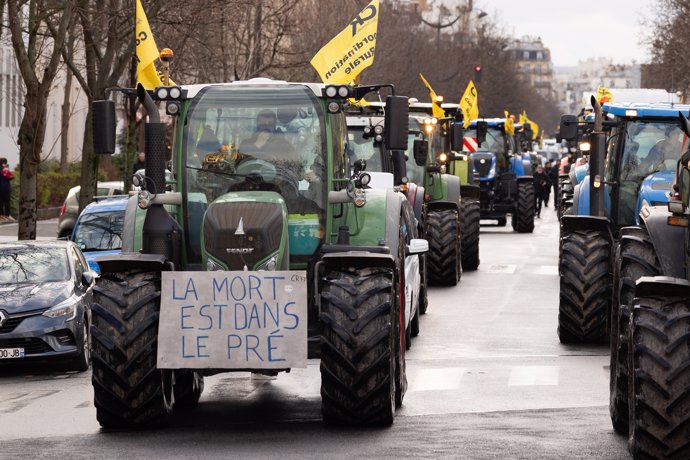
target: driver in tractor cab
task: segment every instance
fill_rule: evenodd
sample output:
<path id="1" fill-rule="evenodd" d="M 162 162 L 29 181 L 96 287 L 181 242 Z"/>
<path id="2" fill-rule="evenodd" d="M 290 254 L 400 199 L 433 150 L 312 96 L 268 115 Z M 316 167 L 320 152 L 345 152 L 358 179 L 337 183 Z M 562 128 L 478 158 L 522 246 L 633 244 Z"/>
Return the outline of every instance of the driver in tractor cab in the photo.
<path id="1" fill-rule="evenodd" d="M 682 131 L 674 125 L 669 124 L 665 129 L 664 136 L 654 144 L 646 158 L 641 160 L 641 169 L 649 173 L 660 171 L 674 171 L 676 166 L 676 162 L 680 155 L 682 147 L 683 135 Z"/>

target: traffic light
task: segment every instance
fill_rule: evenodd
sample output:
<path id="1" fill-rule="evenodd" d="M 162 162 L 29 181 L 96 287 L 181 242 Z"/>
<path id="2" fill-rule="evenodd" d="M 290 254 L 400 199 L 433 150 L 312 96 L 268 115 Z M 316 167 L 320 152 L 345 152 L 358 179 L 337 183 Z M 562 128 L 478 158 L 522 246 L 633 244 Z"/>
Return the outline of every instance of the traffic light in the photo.
<path id="1" fill-rule="evenodd" d="M 481 82 L 481 70 L 482 70 L 480 65 L 476 65 L 475 67 L 474 65 L 474 82 L 477 83 Z"/>

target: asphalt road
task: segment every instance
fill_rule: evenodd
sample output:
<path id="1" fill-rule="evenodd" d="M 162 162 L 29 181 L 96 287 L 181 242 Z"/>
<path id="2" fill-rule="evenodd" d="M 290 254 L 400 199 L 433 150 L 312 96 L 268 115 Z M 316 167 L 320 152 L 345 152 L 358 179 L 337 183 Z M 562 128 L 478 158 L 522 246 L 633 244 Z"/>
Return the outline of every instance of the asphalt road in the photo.
<path id="1" fill-rule="evenodd" d="M 103 432 L 96 421 L 89 373 L 66 373 L 54 368 L 0 368 L 0 458 L 354 458 L 442 458 L 609 459 L 628 458 L 626 440 L 613 432 L 608 414 L 608 346 L 562 346 L 556 336 L 558 300 L 557 247 L 558 227 L 553 208 L 546 208 L 533 234 L 518 235 L 509 227 L 482 226 L 479 271 L 464 273 L 459 287 L 430 289 L 428 312 L 421 320 L 421 332 L 407 355 L 409 389 L 393 427 L 382 429 L 359 429 L 328 427 L 321 424 L 318 361 L 310 361 L 308 367 L 270 379 L 257 379 L 248 374 L 221 374 L 206 379 L 206 388 L 198 408 L 175 416 L 169 428 L 143 431 Z M 38 235 L 55 236 L 56 223 L 43 223 Z M 0 226 L 0 241 L 11 240 L 13 224 Z"/>

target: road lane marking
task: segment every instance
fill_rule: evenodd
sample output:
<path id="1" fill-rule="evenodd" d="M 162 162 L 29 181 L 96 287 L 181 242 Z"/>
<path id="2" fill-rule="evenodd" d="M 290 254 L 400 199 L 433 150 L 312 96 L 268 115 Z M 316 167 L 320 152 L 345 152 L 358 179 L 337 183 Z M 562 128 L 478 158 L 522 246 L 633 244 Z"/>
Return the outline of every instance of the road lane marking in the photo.
<path id="1" fill-rule="evenodd" d="M 558 266 L 556 265 L 542 265 L 537 269 L 535 273 L 539 275 L 559 275 Z"/>
<path id="2" fill-rule="evenodd" d="M 505 265 L 490 265 L 488 268 L 487 273 L 496 274 L 514 274 L 518 265 L 512 264 L 507 264 Z"/>
<path id="3" fill-rule="evenodd" d="M 558 385 L 559 381 L 559 370 L 558 366 L 513 366 L 511 372 L 508 384 L 510 386 L 527 386 L 550 385 Z"/>
<path id="4" fill-rule="evenodd" d="M 408 369 L 409 391 L 428 391 L 451 390 L 460 388 L 460 384 L 463 376 L 466 372 L 466 368 L 460 367 L 455 368 L 443 368 L 421 369 L 413 371 Z"/>

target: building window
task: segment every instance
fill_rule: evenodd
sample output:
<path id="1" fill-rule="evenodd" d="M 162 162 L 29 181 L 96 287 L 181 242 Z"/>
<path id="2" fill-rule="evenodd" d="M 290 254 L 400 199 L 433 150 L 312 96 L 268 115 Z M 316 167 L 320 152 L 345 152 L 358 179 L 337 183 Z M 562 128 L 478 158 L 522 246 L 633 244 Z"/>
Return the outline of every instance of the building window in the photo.
<path id="1" fill-rule="evenodd" d="M 539 60 L 543 60 L 543 52 L 541 51 L 537 51 L 536 55 L 536 59 Z"/>
<path id="2" fill-rule="evenodd" d="M 524 51 L 523 54 L 523 58 L 524 60 L 528 60 L 530 59 L 530 55 L 529 51 Z"/>

